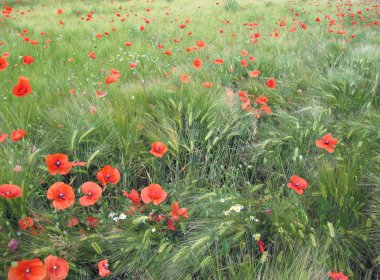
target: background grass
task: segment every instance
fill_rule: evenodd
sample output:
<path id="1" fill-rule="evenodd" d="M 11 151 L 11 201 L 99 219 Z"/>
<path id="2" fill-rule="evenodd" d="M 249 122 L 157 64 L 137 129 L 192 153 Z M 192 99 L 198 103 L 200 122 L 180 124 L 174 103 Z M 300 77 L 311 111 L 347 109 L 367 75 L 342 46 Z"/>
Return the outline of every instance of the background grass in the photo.
<path id="1" fill-rule="evenodd" d="M 24 197 L 14 200 L 0 199 L 0 277 L 5 277 L 12 261 L 29 258 L 44 258 L 51 253 L 70 261 L 70 279 L 97 279 L 97 261 L 108 258 L 113 279 L 327 279 L 327 271 L 343 271 L 353 279 L 378 279 L 380 251 L 379 221 L 380 101 L 379 71 L 380 67 L 379 28 L 373 22 L 380 17 L 377 1 L 348 1 L 329 3 L 325 1 L 184 1 L 36 1 L 8 1 L 14 10 L 10 18 L 0 17 L 0 53 L 10 52 L 8 70 L 0 72 L 0 130 L 7 133 L 19 128 L 27 130 L 27 136 L 17 144 L 7 140 L 0 145 L 0 183 L 15 183 L 24 189 Z M 168 213 L 173 200 L 189 210 L 190 219 L 182 221 L 172 233 L 165 225 L 148 221 L 147 213 L 130 216 L 118 225 L 107 216 L 112 212 L 120 214 L 128 209 L 130 203 L 122 194 L 122 190 L 141 189 L 150 183 L 160 183 L 168 193 L 168 198 L 160 210 Z M 102 199 L 95 206 L 85 209 L 78 205 L 61 212 L 55 211 L 46 197 L 46 190 L 56 181 L 70 182 L 76 192 L 84 181 L 95 181 L 95 173 L 106 164 L 119 168 L 123 178 L 117 186 L 107 188 Z M 50 176 L 46 170 L 44 159 L 49 153 L 67 153 L 71 160 L 88 161 L 86 166 L 76 168 L 67 176 Z M 258 97 L 261 93 L 268 97 L 273 113 L 258 119 L 242 110 L 237 94 L 240 89 Z M 315 140 L 329 132 L 339 139 L 336 151 L 329 155 L 315 147 Z M 20 100 L 10 93 L 19 76 L 29 77 L 33 92 Z M 285 186 L 294 173 L 305 178 L 311 185 L 300 197 Z M 37 236 L 21 230 L 17 223 L 23 216 L 31 216 L 44 230 Z M 169 150 L 163 159 L 154 158 L 148 152 L 153 141 L 163 141 Z M 122 76 L 117 83 L 106 85 L 104 80 L 111 68 L 119 70 Z M 244 69 L 240 62 L 243 48 L 257 59 Z M 265 243 L 267 254 L 266 258 L 259 252 L 254 235 L 258 232 Z M 207 43 L 206 48 L 188 54 L 185 47 L 193 47 L 198 39 Z M 227 216 L 223 213 L 236 203 L 244 206 L 242 211 Z M 97 227 L 87 227 L 84 220 L 88 216 L 96 217 L 101 221 Z M 40 43 L 34 47 L 18 36 L 26 28 L 28 37 Z M 79 227 L 67 228 L 66 219 L 75 216 L 81 221 Z M 19 240 L 19 250 L 12 252 L 6 247 L 10 239 Z M 294 20 L 306 24 L 308 28 L 289 32 Z M 202 70 L 193 70 L 192 63 L 196 56 L 204 61 Z M 36 61 L 30 65 L 21 65 L 23 55 L 33 55 Z M 272 91 L 264 83 L 270 76 L 276 79 L 277 87 Z M 192 83 L 183 85 L 178 78 L 184 73 L 190 74 Z M 258 78 L 250 78 L 247 72 L 256 69 L 262 71 Z M 211 81 L 214 85 L 210 90 L 202 87 L 204 81 Z M 211 64 L 215 58 L 224 58 L 224 65 Z M 224 94 L 227 87 L 235 92 L 233 99 Z M 103 98 L 96 98 L 96 90 L 109 93 Z M 249 34 L 261 33 L 254 45 Z M 98 55 L 94 61 L 87 56 L 90 50 Z M 92 21 L 80 20 L 92 11 Z M 14 173 L 15 164 L 22 166 L 22 172 Z M 190 23 L 182 30 L 178 27 L 188 19 Z M 130 69 L 129 62 L 138 62 L 137 68 Z M 258 23 L 251 31 L 246 23 Z M 281 20 L 287 21 L 284 29 L 278 25 Z M 277 27 L 279 37 L 270 36 Z M 98 40 L 96 34 L 110 32 Z M 126 47 L 125 41 L 132 41 L 134 46 Z M 346 30 L 345 36 L 337 34 L 338 30 Z M 65 11 L 60 16 L 56 11 L 59 7 Z M 173 56 L 163 54 L 168 48 Z M 333 18 L 336 25 L 329 26 Z"/>

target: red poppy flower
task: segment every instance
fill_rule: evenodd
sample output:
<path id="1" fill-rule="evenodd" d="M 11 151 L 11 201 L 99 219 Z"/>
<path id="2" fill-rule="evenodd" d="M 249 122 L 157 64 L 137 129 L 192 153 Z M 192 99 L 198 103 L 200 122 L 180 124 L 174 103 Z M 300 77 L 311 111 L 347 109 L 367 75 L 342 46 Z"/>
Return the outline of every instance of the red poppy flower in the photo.
<path id="1" fill-rule="evenodd" d="M 106 84 L 110 84 L 116 82 L 118 78 L 118 76 L 114 75 L 110 74 L 112 75 L 108 75 L 106 78 L 106 81 L 105 79 Z"/>
<path id="2" fill-rule="evenodd" d="M 344 275 L 344 273 L 340 272 L 328 272 L 328 276 L 333 279 L 336 280 L 349 280 L 348 276 Z"/>
<path id="3" fill-rule="evenodd" d="M 163 53 L 169 56 L 173 55 L 171 54 L 173 53 L 169 50 L 167 50 Z"/>
<path id="4" fill-rule="evenodd" d="M 26 217 L 26 218 L 19 220 L 18 223 L 22 230 L 26 230 L 28 228 L 32 227 L 34 223 L 33 219 L 30 217 Z"/>
<path id="5" fill-rule="evenodd" d="M 97 178 L 100 182 L 102 186 L 106 186 L 108 184 L 106 183 L 111 183 L 113 185 L 117 184 L 119 182 L 120 178 L 120 174 L 118 169 L 113 167 L 109 165 L 105 165 L 97 174 Z"/>
<path id="6" fill-rule="evenodd" d="M 149 152 L 155 156 L 160 158 L 164 156 L 164 155 L 167 151 L 167 147 L 164 143 L 160 142 L 153 142 L 151 148 L 151 150 Z"/>
<path id="7" fill-rule="evenodd" d="M 198 40 L 197 42 L 196 40 L 196 45 L 201 48 L 204 48 L 206 46 L 205 42 L 204 42 L 200 40 Z"/>
<path id="8" fill-rule="evenodd" d="M 7 58 L 5 58 L 2 56 L 0 56 L 0 71 L 4 71 L 6 68 L 7 70 L 7 68 L 9 64 L 6 59 Z"/>
<path id="9" fill-rule="evenodd" d="M 98 262 L 99 275 L 102 277 L 106 277 L 110 275 L 111 273 L 108 268 L 108 259 L 103 260 Z"/>
<path id="10" fill-rule="evenodd" d="M 291 177 L 290 178 L 290 183 L 287 184 L 288 188 L 295 190 L 295 192 L 299 195 L 303 194 L 304 190 L 307 189 L 308 185 L 308 183 L 302 178 L 295 175 Z"/>
<path id="11" fill-rule="evenodd" d="M 79 199 L 79 203 L 83 206 L 89 206 L 95 204 L 99 199 L 102 195 L 102 188 L 98 185 L 95 183 L 91 182 L 87 182 L 83 184 L 82 183 L 81 188 L 82 192 L 86 195 L 84 196 Z"/>
<path id="12" fill-rule="evenodd" d="M 77 218 L 75 217 L 71 218 L 69 218 L 66 223 L 66 224 L 68 227 L 72 227 L 76 226 L 79 222 Z"/>
<path id="13" fill-rule="evenodd" d="M 67 278 L 69 271 L 69 263 L 65 260 L 56 256 L 49 255 L 49 256 L 45 258 L 44 263 L 47 273 L 45 280 L 62 280 Z"/>
<path id="14" fill-rule="evenodd" d="M 213 61 L 213 64 L 224 64 L 224 60 L 220 58 L 216 59 Z"/>
<path id="15" fill-rule="evenodd" d="M 32 91 L 32 88 L 30 84 L 29 83 L 29 79 L 25 77 L 19 77 L 18 80 L 18 84 L 15 85 L 13 89 L 13 94 L 17 97 L 23 97 L 28 94 Z"/>
<path id="16" fill-rule="evenodd" d="M 129 195 L 128 192 L 124 191 L 123 190 L 123 195 L 129 198 L 135 205 L 140 206 L 141 204 L 141 198 L 139 196 L 138 192 L 134 189 L 132 189 Z"/>
<path id="17" fill-rule="evenodd" d="M 8 136 L 8 134 L 0 134 L 0 143 L 4 142 L 6 140 Z"/>
<path id="18" fill-rule="evenodd" d="M 23 56 L 23 60 L 22 64 L 32 64 L 34 61 L 34 57 L 32 56 Z"/>
<path id="19" fill-rule="evenodd" d="M 16 185 L 10 184 L 2 184 L 4 185 L 0 185 L 0 197 L 3 197 L 9 199 L 20 197 L 22 196 L 23 192 L 21 188 Z"/>
<path id="20" fill-rule="evenodd" d="M 181 216 L 186 218 L 190 217 L 188 215 L 187 208 L 181 208 L 180 209 L 179 204 L 178 202 L 174 202 L 172 206 L 172 213 L 171 211 L 170 216 L 174 216 L 181 217 Z"/>
<path id="21" fill-rule="evenodd" d="M 154 205 L 158 205 L 163 202 L 166 198 L 167 194 L 160 185 L 156 184 L 150 184 L 148 187 L 144 188 L 141 192 L 141 197 L 144 203 L 148 203 L 153 202 Z"/>
<path id="22" fill-rule="evenodd" d="M 180 78 L 181 82 L 184 83 L 190 83 L 191 81 L 190 76 L 187 74 L 182 74 Z"/>
<path id="23" fill-rule="evenodd" d="M 96 227 L 99 222 L 100 221 L 96 218 L 91 216 L 87 217 L 86 216 L 85 222 L 87 226 Z"/>
<path id="24" fill-rule="evenodd" d="M 46 274 L 46 269 L 41 260 L 37 259 L 30 259 L 32 260 L 27 260 L 17 261 L 17 265 L 9 267 L 8 276 L 8 280 L 43 280 Z"/>
<path id="25" fill-rule="evenodd" d="M 202 83 L 202 86 L 206 88 L 211 88 L 213 85 L 213 83 L 209 82 L 206 82 Z"/>
<path id="26" fill-rule="evenodd" d="M 123 44 L 126 46 L 132 46 L 133 44 L 134 43 L 128 41 Z"/>
<path id="27" fill-rule="evenodd" d="M 62 210 L 67 208 L 73 205 L 75 201 L 75 195 L 73 189 L 68 185 L 62 182 L 58 182 L 54 184 L 47 190 L 47 197 L 49 200 L 53 200 L 53 207 L 59 210 Z"/>
<path id="28" fill-rule="evenodd" d="M 255 78 L 253 77 L 258 77 L 261 72 L 260 70 L 252 70 L 254 71 L 249 71 L 248 74 L 249 76 Z"/>
<path id="29" fill-rule="evenodd" d="M 265 251 L 265 246 L 264 242 L 260 241 L 257 241 L 256 243 L 258 246 L 261 253 L 264 253 Z"/>
<path id="30" fill-rule="evenodd" d="M 96 59 L 96 55 L 95 52 L 89 52 L 89 54 L 88 54 L 90 58 L 95 59 Z"/>
<path id="31" fill-rule="evenodd" d="M 16 142 L 22 139 L 27 134 L 25 130 L 21 129 L 17 129 L 19 130 L 16 130 L 12 132 L 11 133 L 10 137 L 14 143 L 15 142 Z"/>
<path id="32" fill-rule="evenodd" d="M 270 78 L 266 83 L 266 84 L 269 88 L 273 88 L 272 89 L 276 87 L 276 82 L 274 78 Z"/>
<path id="33" fill-rule="evenodd" d="M 57 174 L 64 175 L 69 173 L 72 168 L 73 164 L 73 163 L 69 161 L 68 156 L 65 154 L 58 153 L 56 154 L 49 154 L 45 159 L 46 165 L 48 170 L 51 175 L 55 175 Z"/>
<path id="34" fill-rule="evenodd" d="M 196 69 L 201 69 L 203 64 L 202 60 L 199 58 L 195 58 L 194 62 L 193 63 L 193 67 Z"/>
<path id="35" fill-rule="evenodd" d="M 247 65 L 247 61 L 243 59 L 242 61 L 241 59 L 241 65 L 244 67 L 248 66 Z"/>
<path id="36" fill-rule="evenodd" d="M 338 138 L 333 138 L 331 133 L 329 133 L 325 135 L 321 138 L 322 139 L 316 140 L 316 145 L 318 148 L 322 148 L 326 150 L 327 152 L 332 153 L 333 153 L 337 142 L 338 142 Z"/>

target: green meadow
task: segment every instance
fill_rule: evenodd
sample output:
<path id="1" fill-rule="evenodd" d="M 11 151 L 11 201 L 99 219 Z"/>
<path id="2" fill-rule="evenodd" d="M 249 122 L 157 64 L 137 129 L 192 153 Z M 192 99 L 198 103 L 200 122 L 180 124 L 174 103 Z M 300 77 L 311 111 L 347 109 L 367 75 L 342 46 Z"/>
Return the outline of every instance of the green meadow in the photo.
<path id="1" fill-rule="evenodd" d="M 6 62 L 0 63 L 0 279 L 13 279 L 8 272 L 21 269 L 20 261 L 57 256 L 69 264 L 68 276 L 54 278 L 47 267 L 46 279 L 230 279 L 297 280 L 346 279 L 329 277 L 329 272 L 341 272 L 350 279 L 380 280 L 380 2 L 368 0 L 335 1 L 317 0 L 218 0 L 111 0 L 47 0 L 2 1 L 0 7 L 0 54 Z M 46 193 L 57 181 L 68 185 L 75 193 L 75 202 L 65 209 L 57 209 Z M 46 162 L 47 155 L 66 154 L 72 167 L 66 174 L 53 174 Z M 92 181 L 101 187 L 101 197 L 90 206 L 83 206 L 79 200 L 84 195 L 81 185 Z M 161 203 L 148 202 L 141 191 L 152 184 L 159 184 L 167 195 Z M 102 184 L 98 176 L 100 170 L 108 164 L 119 171 L 119 181 Z M 154 142 L 164 143 L 168 150 L 158 157 L 150 152 Z M 31 91 L 21 95 L 19 76 L 28 78 Z M 11 199 L 5 185 L 17 185 L 23 194 Z M 187 210 L 188 216 L 173 213 L 174 201 Z M 110 274 L 102 275 L 98 263 L 107 259 Z M 45 274 L 30 278 L 28 268 L 16 279 L 44 279 Z M 333 147 L 330 141 L 315 142 L 329 133 L 337 140 Z M 138 192 L 138 203 L 127 196 L 133 189 Z M 294 175 L 308 183 L 301 191 L 302 181 L 292 182 Z M 21 129 L 27 134 L 17 138 L 12 132 Z M 33 63 L 25 62 L 24 56 L 33 56 Z M 34 224 L 22 225 L 28 216 Z M 194 64 L 195 59 L 202 60 L 201 66 Z"/>

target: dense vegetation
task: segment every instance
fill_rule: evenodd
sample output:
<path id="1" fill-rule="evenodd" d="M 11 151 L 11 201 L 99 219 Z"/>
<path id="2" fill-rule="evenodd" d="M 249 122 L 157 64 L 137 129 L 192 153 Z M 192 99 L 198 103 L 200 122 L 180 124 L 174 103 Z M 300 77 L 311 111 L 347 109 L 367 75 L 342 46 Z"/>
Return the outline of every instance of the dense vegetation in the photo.
<path id="1" fill-rule="evenodd" d="M 284 1 L 280 0 L 160 1 L 149 0 L 109 1 L 55 1 L 21 0 L 5 2 L 0 19 L 0 256 L 0 279 L 6 278 L 10 270 L 21 266 L 16 261 L 56 256 L 70 263 L 68 279 L 96 279 L 102 274 L 97 263 L 108 259 L 109 279 L 327 279 L 329 272 L 341 272 L 353 279 L 378 279 L 380 271 L 380 63 L 379 1 Z M 64 195 L 69 196 L 71 188 L 76 197 L 67 208 L 59 210 L 47 193 L 57 181 L 67 185 Z M 101 195 L 91 206 L 83 206 L 81 185 L 92 181 L 101 187 Z M 57 154 L 68 155 L 55 166 L 46 158 Z M 157 183 L 164 189 L 149 196 L 147 186 Z M 98 173 L 107 165 L 113 166 L 110 178 Z M 57 172 L 63 160 L 69 167 L 66 172 Z M 330 132 L 333 138 L 316 142 Z M 148 202 L 158 192 L 160 196 L 157 201 Z M 174 202 L 187 209 L 173 209 Z M 8 198 L 12 191 L 18 197 Z"/>

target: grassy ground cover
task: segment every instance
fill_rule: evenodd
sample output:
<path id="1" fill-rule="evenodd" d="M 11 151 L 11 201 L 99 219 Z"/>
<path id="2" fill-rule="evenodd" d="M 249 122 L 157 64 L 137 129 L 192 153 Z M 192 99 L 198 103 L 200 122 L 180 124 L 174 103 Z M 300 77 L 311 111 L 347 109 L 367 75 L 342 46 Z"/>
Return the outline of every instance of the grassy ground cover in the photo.
<path id="1" fill-rule="evenodd" d="M 342 272 L 351 279 L 379 279 L 380 269 L 380 14 L 378 1 L 314 1 L 252 0 L 188 1 L 184 0 L 72 1 L 4 0 L 0 17 L 0 200 L 0 279 L 27 279 L 32 274 L 41 279 L 96 279 L 104 277 L 112 279 L 329 279 L 329 272 Z M 33 264 L 21 261 L 36 259 Z M 332 279 L 343 279 L 330 273 Z"/>

